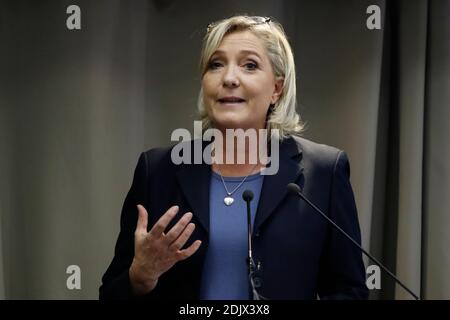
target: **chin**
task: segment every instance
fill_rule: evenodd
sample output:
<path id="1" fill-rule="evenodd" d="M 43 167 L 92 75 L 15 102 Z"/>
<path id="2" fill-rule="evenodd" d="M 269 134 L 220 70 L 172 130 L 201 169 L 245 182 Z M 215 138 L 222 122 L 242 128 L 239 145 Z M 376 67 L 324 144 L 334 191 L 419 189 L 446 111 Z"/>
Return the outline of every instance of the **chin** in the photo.
<path id="1" fill-rule="evenodd" d="M 246 122 L 242 120 L 245 119 L 242 114 L 238 112 L 222 111 L 220 112 L 214 112 L 211 117 L 212 121 L 219 127 L 226 128 L 237 128 L 242 127 L 242 125 Z"/>
<path id="2" fill-rule="evenodd" d="M 240 111 L 232 110 L 214 110 L 209 114 L 210 118 L 214 124 L 216 128 L 221 129 L 243 129 L 245 130 L 251 128 L 256 128 L 255 117 L 250 114 L 248 114 L 247 110 L 238 110 Z"/>
<path id="3" fill-rule="evenodd" d="M 228 120 L 221 120 L 219 121 L 215 120 L 214 122 L 217 128 L 226 129 L 234 129 L 243 128 L 243 124 L 242 123 L 238 121 L 234 121 L 230 119 L 226 119 Z"/>
<path id="4" fill-rule="evenodd" d="M 246 130 L 250 128 L 254 128 L 254 126 L 247 122 L 241 120 L 243 119 L 235 120 L 237 119 L 231 119 L 227 118 L 229 119 L 218 119 L 214 120 L 214 122 L 215 126 L 219 129 L 241 129 Z"/>

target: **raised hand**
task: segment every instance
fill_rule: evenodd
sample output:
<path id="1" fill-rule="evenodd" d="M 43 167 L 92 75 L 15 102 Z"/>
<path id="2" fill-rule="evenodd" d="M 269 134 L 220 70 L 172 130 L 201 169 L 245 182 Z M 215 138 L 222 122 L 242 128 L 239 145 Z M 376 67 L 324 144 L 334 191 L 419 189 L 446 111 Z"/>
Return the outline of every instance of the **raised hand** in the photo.
<path id="1" fill-rule="evenodd" d="M 135 255 L 131 266 L 129 270 L 130 279 L 133 291 L 137 295 L 146 293 L 152 290 L 156 287 L 159 277 L 171 268 L 174 264 L 191 256 L 198 250 L 201 244 L 201 240 L 196 240 L 192 245 L 185 249 L 181 250 L 191 235 L 195 228 L 195 224 L 190 222 L 192 218 L 192 213 L 188 212 L 165 234 L 164 231 L 175 216 L 179 210 L 178 206 L 174 206 L 168 209 L 155 224 L 149 232 L 147 232 L 148 214 L 146 210 L 142 205 L 138 205 L 139 216 L 135 233 Z"/>

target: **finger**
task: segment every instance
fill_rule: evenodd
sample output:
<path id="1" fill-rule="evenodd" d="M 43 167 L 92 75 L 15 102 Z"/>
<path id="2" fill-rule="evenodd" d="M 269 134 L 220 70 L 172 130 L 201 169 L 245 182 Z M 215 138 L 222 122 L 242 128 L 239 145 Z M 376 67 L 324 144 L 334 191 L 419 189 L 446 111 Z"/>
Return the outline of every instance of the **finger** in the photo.
<path id="1" fill-rule="evenodd" d="M 172 244 L 180 235 L 186 227 L 189 222 L 191 221 L 192 217 L 192 213 L 188 212 L 178 221 L 176 225 L 172 227 L 170 231 L 166 234 L 166 238 L 168 245 Z"/>
<path id="2" fill-rule="evenodd" d="M 158 237 L 162 236 L 163 233 L 167 226 L 177 213 L 179 209 L 179 207 L 177 206 L 173 206 L 167 210 L 165 214 L 160 217 L 160 218 L 155 224 L 149 233 L 153 236 Z"/>
<path id="3" fill-rule="evenodd" d="M 202 242 L 200 240 L 196 240 L 191 246 L 183 250 L 179 251 L 179 261 L 182 260 L 184 260 L 193 255 L 199 248 Z"/>
<path id="4" fill-rule="evenodd" d="M 148 216 L 148 214 L 145 208 L 141 205 L 137 205 L 138 213 L 138 219 L 137 223 L 136 232 L 147 232 Z"/>
<path id="5" fill-rule="evenodd" d="M 193 223 L 189 223 L 178 238 L 170 245 L 170 248 L 176 250 L 180 250 L 184 245 L 187 241 L 191 235 L 195 228 L 195 224 Z"/>

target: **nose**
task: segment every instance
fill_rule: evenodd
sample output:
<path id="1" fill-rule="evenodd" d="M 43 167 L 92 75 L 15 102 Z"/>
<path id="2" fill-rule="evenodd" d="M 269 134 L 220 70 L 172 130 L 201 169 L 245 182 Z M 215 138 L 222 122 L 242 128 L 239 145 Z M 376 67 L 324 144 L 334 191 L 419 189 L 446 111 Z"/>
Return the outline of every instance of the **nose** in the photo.
<path id="1" fill-rule="evenodd" d="M 238 87 L 240 84 L 238 77 L 236 73 L 235 67 L 231 66 L 228 66 L 223 77 L 223 85 L 226 87 L 231 87 L 229 88 Z"/>

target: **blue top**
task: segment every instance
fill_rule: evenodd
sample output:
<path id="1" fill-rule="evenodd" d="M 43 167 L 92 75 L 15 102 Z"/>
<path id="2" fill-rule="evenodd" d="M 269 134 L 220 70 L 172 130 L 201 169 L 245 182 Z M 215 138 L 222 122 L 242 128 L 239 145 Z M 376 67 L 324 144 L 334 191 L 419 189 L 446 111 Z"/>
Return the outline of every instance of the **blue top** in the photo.
<path id="1" fill-rule="evenodd" d="M 242 193 L 247 189 L 252 191 L 254 195 L 251 205 L 252 228 L 254 221 L 264 176 L 259 173 L 248 176 L 244 183 L 233 193 L 234 203 L 229 206 L 225 205 L 224 199 L 227 195 L 220 177 L 217 173 L 211 172 L 209 208 L 210 212 L 209 241 L 203 271 L 200 292 L 200 299 L 205 300 L 249 300 L 249 285 L 247 264 L 248 248 L 247 215 L 246 203 L 242 198 Z M 237 187 L 244 177 L 223 177 L 228 190 L 231 192 Z"/>

